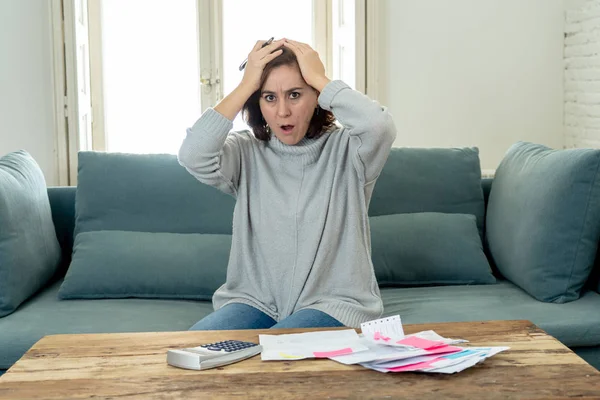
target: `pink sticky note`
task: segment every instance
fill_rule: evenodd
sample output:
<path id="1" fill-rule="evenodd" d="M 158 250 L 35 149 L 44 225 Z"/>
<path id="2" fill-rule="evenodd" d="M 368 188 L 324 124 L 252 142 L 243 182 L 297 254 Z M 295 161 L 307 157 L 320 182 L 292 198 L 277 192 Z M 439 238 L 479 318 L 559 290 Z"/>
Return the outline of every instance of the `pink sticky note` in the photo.
<path id="1" fill-rule="evenodd" d="M 403 366 L 393 368 L 389 368 L 387 369 L 391 372 L 404 372 L 420 370 L 425 368 L 429 368 L 435 362 L 440 360 L 440 358 L 437 358 L 432 360 Z"/>
<path id="2" fill-rule="evenodd" d="M 407 337 L 397 342 L 399 344 L 411 346 L 423 349 L 430 349 L 447 346 L 445 343 L 438 341 L 433 341 L 425 339 L 420 338 L 416 336 Z"/>
<path id="3" fill-rule="evenodd" d="M 443 345 L 445 346 L 439 346 L 431 348 L 424 350 L 429 354 L 450 354 L 462 351 L 463 349 L 459 347 L 453 346 Z"/>
<path id="4" fill-rule="evenodd" d="M 353 353 L 353 352 L 352 348 L 344 348 L 344 349 L 322 352 L 313 352 L 314 357 L 319 358 L 327 358 L 332 357 L 349 354 Z"/>
<path id="5" fill-rule="evenodd" d="M 388 341 L 392 339 L 382 334 L 378 331 L 377 330 L 374 334 L 374 340 L 381 340 Z"/>

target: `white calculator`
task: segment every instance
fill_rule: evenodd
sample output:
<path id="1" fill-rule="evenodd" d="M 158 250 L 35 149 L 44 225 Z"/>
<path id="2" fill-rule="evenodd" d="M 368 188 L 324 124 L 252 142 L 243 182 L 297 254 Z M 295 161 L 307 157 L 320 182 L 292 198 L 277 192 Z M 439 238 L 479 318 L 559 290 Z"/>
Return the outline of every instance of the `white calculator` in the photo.
<path id="1" fill-rule="evenodd" d="M 181 368 L 197 370 L 204 370 L 234 363 L 249 358 L 258 354 L 262 351 L 262 346 L 254 343 L 235 340 L 224 341 L 206 344 L 197 347 L 168 350 L 167 355 L 167 364 Z"/>

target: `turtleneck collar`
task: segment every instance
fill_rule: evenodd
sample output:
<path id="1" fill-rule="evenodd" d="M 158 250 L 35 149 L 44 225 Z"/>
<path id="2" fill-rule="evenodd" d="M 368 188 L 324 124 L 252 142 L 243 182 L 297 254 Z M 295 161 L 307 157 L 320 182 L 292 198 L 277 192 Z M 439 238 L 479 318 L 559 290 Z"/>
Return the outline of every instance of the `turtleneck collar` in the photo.
<path id="1" fill-rule="evenodd" d="M 304 137 L 301 141 L 294 145 L 289 145 L 282 142 L 272 133 L 271 138 L 267 144 L 276 153 L 283 156 L 293 158 L 301 162 L 305 165 L 314 163 L 318 158 L 327 139 L 331 133 L 331 131 L 325 131 L 319 138 L 311 139 Z"/>

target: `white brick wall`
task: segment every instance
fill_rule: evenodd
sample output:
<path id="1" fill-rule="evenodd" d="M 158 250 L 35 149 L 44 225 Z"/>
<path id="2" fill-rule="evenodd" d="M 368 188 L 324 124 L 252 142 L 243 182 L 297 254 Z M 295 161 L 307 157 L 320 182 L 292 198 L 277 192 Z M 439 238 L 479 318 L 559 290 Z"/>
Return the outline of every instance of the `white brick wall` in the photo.
<path id="1" fill-rule="evenodd" d="M 564 77 L 565 103 L 564 114 L 565 136 L 565 147 L 569 148 L 578 147 L 585 147 L 600 148 L 600 0 L 588 0 L 580 2 L 575 8 L 565 10 L 565 44 L 564 53 L 565 73 Z"/>

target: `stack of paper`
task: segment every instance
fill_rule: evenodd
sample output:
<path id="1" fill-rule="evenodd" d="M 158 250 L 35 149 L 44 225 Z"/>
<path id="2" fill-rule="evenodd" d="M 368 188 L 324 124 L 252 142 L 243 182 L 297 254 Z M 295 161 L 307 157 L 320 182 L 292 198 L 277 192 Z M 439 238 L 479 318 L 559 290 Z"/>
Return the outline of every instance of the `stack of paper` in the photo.
<path id="1" fill-rule="evenodd" d="M 352 329 L 347 330 L 312 332 L 297 334 L 271 335 L 259 335 L 260 344 L 264 347 L 261 354 L 261 360 L 283 360 L 313 358 L 330 358 L 335 356 L 346 355 L 367 351 L 368 348 L 356 331 Z"/>
<path id="2" fill-rule="evenodd" d="M 347 365 L 356 364 L 381 372 L 401 372 L 416 371 L 434 373 L 454 373 L 459 372 L 509 348 L 505 347 L 459 347 L 455 345 L 466 342 L 466 340 L 445 338 L 432 331 L 424 331 L 411 335 L 404 335 L 400 317 L 394 316 L 364 323 L 361 327 L 363 333 L 359 335 L 353 330 L 325 331 L 286 335 L 259 335 L 260 343 L 263 347 L 262 360 L 283 360 L 313 358 L 328 358 Z"/>
<path id="3" fill-rule="evenodd" d="M 344 364 L 359 364 L 365 367 L 382 372 L 403 372 L 414 371 L 442 373 L 453 373 L 461 371 L 474 365 L 495 354 L 508 349 L 507 347 L 471 347 L 467 348 L 459 347 L 452 344 L 465 341 L 444 338 L 431 331 L 424 331 L 416 334 L 407 336 L 403 339 L 389 344 L 381 344 L 369 337 L 362 336 L 363 343 L 367 345 L 368 350 L 354 354 L 331 357 L 331 359 Z"/>
<path id="4" fill-rule="evenodd" d="M 475 365 L 489 357 L 509 348 L 503 347 L 488 348 L 481 347 L 477 348 L 466 348 L 454 353 L 441 353 L 410 358 L 402 360 L 398 360 L 383 362 L 379 362 L 361 363 L 361 366 L 382 372 L 403 372 L 416 371 L 434 373 L 456 373 Z"/>

